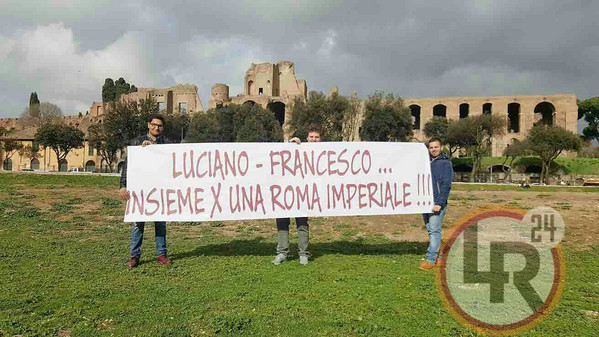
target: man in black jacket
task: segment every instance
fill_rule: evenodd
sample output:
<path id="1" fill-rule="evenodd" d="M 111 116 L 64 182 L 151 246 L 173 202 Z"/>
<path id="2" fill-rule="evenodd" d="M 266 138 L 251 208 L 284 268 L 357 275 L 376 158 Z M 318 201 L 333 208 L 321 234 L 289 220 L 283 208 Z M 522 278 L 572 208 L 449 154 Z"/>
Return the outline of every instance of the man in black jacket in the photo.
<path id="1" fill-rule="evenodd" d="M 164 120 L 161 115 L 151 116 L 148 120 L 148 134 L 137 138 L 132 141 L 131 146 L 145 146 L 155 144 L 161 144 L 170 143 L 163 137 L 164 127 Z M 139 259 L 141 255 L 141 249 L 145 224 L 144 222 L 135 222 L 132 227 L 131 242 L 130 259 L 127 265 L 130 269 L 136 267 L 139 263 Z M 167 252 L 166 241 L 166 222 L 158 221 L 155 224 L 156 250 L 157 261 L 163 265 L 172 263 L 166 256 Z M 125 162 L 121 175 L 119 194 L 122 200 L 128 200 L 130 196 L 127 188 L 127 162 Z"/>

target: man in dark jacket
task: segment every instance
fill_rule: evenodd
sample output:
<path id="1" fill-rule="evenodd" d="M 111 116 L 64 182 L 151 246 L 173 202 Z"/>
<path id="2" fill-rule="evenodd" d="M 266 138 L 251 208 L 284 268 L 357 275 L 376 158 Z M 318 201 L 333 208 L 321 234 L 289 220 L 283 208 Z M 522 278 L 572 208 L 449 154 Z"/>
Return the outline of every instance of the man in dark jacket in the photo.
<path id="1" fill-rule="evenodd" d="M 287 257 L 290 251 L 289 244 L 289 234 L 290 218 L 277 218 L 276 221 L 278 236 L 277 255 L 271 262 L 276 265 L 277 265 L 287 260 Z M 299 260 L 300 264 L 305 265 L 309 263 L 310 254 L 309 235 L 309 226 L 307 217 L 295 217 L 296 223 L 298 239 Z M 308 133 L 307 142 L 321 142 L 321 132 L 322 128 L 320 124 L 310 124 L 307 129 Z M 297 144 L 301 143 L 300 138 L 294 137 L 288 141 Z"/>
<path id="2" fill-rule="evenodd" d="M 423 214 L 424 221 L 429 234 L 429 244 L 425 258 L 418 267 L 423 270 L 428 270 L 433 268 L 437 259 L 438 252 L 441 242 L 441 232 L 442 222 L 447 209 L 447 203 L 453 177 L 453 172 L 452 163 L 442 151 L 443 147 L 442 141 L 437 138 L 431 138 L 428 143 L 430 158 L 434 204 L 432 212 Z"/>
<path id="3" fill-rule="evenodd" d="M 151 116 L 148 120 L 148 134 L 137 138 L 132 141 L 131 146 L 145 146 L 153 144 L 161 144 L 170 143 L 163 137 L 164 127 L 164 120 L 161 115 Z M 135 222 L 132 227 L 130 257 L 130 259 L 127 265 L 130 269 L 135 267 L 139 264 L 139 260 L 141 255 L 141 249 L 145 224 L 144 222 Z M 156 221 L 155 226 L 156 250 L 157 261 L 162 264 L 170 264 L 171 262 L 166 256 L 167 252 L 166 241 L 166 222 Z M 127 163 L 126 161 L 121 173 L 120 188 L 119 194 L 122 200 L 128 200 L 130 196 L 127 188 Z"/>

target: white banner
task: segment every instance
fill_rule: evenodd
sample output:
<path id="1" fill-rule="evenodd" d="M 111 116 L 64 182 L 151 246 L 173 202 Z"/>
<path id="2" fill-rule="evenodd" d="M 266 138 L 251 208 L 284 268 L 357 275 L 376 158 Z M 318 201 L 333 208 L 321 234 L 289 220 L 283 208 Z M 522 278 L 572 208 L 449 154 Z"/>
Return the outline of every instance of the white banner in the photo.
<path id="1" fill-rule="evenodd" d="M 317 143 L 219 143 L 171 144 L 128 147 L 127 186 L 131 196 L 126 206 L 125 221 L 202 221 L 332 216 L 429 213 L 433 206 L 429 154 L 423 143 L 334 142 Z"/>

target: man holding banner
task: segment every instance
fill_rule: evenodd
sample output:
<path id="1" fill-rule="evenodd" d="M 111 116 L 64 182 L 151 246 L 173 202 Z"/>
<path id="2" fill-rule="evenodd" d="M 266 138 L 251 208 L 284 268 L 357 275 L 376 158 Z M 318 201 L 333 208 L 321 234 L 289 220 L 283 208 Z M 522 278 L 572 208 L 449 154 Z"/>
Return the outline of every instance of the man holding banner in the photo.
<path id="1" fill-rule="evenodd" d="M 278 233 L 277 255 L 271 262 L 276 265 L 277 265 L 287 260 L 287 256 L 289 253 L 289 232 L 290 218 L 277 218 L 276 222 Z M 308 264 L 310 254 L 309 249 L 309 232 L 308 217 L 295 217 L 298 237 L 298 245 L 300 264 L 304 265 Z M 307 132 L 308 130 L 307 142 L 312 143 L 316 143 L 321 142 L 321 126 L 316 124 L 309 124 Z M 302 143 L 296 136 L 289 141 L 298 144 Z"/>
<path id="2" fill-rule="evenodd" d="M 432 179 L 432 184 L 434 205 L 432 209 L 432 213 L 426 213 L 422 215 L 429 234 L 429 245 L 427 250 L 425 259 L 421 262 L 419 269 L 424 270 L 431 270 L 435 265 L 441 242 L 441 234 L 442 222 L 447 209 L 447 202 L 453 178 L 453 170 L 451 161 L 447 158 L 446 154 L 442 152 L 443 144 L 439 138 L 431 138 L 428 143 L 428 148 L 431 161 L 430 164 Z"/>
<path id="3" fill-rule="evenodd" d="M 165 144 L 169 143 L 163 135 L 164 129 L 164 120 L 162 116 L 156 115 L 148 118 L 148 134 L 137 138 L 133 140 L 131 146 L 137 146 L 141 145 L 143 147 L 154 144 Z M 131 240 L 130 259 L 127 265 L 130 270 L 138 266 L 141 253 L 141 246 L 142 246 L 145 222 L 134 222 L 132 228 Z M 166 221 L 155 221 L 155 229 L 156 251 L 157 261 L 163 265 L 172 263 L 166 256 L 167 252 L 166 241 Z M 127 186 L 127 160 L 121 173 L 120 185 L 120 189 L 119 193 L 122 200 L 129 200 L 130 196 Z"/>

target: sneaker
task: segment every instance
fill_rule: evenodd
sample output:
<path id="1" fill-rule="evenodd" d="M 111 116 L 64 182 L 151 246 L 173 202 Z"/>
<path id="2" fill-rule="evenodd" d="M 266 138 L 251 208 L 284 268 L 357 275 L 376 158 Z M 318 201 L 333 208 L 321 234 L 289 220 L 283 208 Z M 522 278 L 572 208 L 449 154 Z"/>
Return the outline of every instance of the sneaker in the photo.
<path id="1" fill-rule="evenodd" d="M 286 256 L 283 254 L 278 254 L 271 262 L 272 264 L 277 265 L 287 260 Z"/>
<path id="2" fill-rule="evenodd" d="M 130 269 L 137 267 L 139 264 L 139 258 L 137 257 L 131 257 L 131 258 L 127 264 L 127 267 Z"/>
<path id="3" fill-rule="evenodd" d="M 165 265 L 170 264 L 173 262 L 167 258 L 167 257 L 163 255 L 158 257 L 157 256 L 157 261 L 161 264 Z"/>
<path id="4" fill-rule="evenodd" d="M 436 265 L 427 260 L 422 260 L 420 264 L 419 269 L 424 270 L 429 270 L 431 269 Z"/>
<path id="5" fill-rule="evenodd" d="M 305 265 L 309 263 L 309 257 L 307 256 L 300 256 L 299 259 L 299 263 L 303 265 Z"/>

